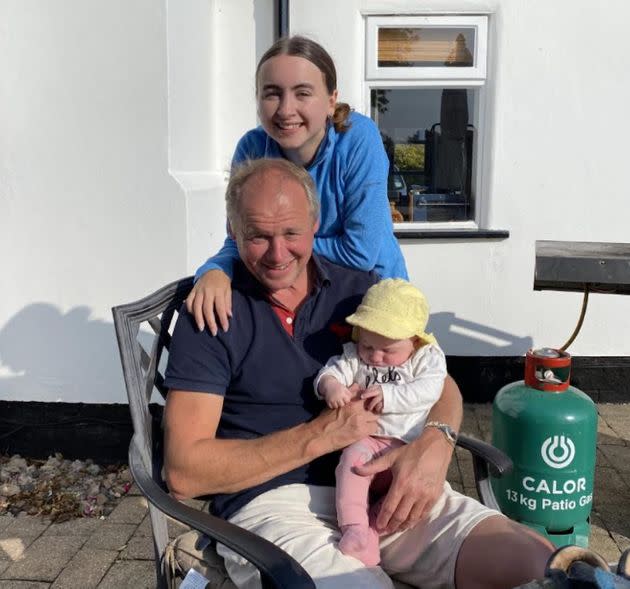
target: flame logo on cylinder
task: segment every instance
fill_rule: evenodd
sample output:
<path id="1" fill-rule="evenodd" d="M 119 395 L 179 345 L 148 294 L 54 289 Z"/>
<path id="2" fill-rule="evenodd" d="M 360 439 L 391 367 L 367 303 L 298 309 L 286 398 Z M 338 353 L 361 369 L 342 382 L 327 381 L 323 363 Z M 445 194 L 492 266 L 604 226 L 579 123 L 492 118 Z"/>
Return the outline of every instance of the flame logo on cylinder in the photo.
<path id="1" fill-rule="evenodd" d="M 546 439 L 541 446 L 541 455 L 544 462 L 549 466 L 556 469 L 560 469 L 569 465 L 575 457 L 575 447 L 573 442 L 568 436 L 560 435 L 554 435 Z"/>

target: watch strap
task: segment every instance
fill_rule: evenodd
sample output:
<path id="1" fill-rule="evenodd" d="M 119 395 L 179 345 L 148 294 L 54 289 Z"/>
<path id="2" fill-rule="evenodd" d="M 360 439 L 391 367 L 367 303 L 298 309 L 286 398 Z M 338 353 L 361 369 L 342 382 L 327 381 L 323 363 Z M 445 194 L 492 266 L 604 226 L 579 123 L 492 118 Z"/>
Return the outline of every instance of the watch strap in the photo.
<path id="1" fill-rule="evenodd" d="M 448 442 L 454 447 L 456 445 L 458 433 L 448 424 L 437 421 L 429 421 L 425 423 L 425 427 L 432 427 L 437 429 L 441 431 L 444 435 Z"/>

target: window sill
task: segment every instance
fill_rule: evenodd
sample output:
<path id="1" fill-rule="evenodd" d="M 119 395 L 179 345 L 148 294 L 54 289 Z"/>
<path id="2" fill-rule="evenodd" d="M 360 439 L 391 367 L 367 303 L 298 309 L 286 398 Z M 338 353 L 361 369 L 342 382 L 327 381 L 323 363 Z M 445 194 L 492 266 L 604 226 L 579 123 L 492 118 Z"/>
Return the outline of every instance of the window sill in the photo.
<path id="1" fill-rule="evenodd" d="M 509 230 L 485 229 L 446 229 L 442 228 L 436 229 L 423 229 L 415 228 L 405 229 L 394 227 L 394 236 L 400 240 L 415 239 L 505 239 L 509 238 Z"/>

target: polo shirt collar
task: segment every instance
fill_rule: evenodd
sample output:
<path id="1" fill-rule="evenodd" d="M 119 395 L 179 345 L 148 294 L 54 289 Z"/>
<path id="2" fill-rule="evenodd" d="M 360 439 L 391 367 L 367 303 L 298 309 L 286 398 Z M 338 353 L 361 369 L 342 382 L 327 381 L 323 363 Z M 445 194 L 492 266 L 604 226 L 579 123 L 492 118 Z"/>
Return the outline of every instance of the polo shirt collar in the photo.
<path id="1" fill-rule="evenodd" d="M 242 261 L 239 259 L 234 262 L 234 272 L 233 287 L 237 288 L 244 293 L 251 295 L 256 295 L 265 297 L 265 292 L 261 285 L 248 270 Z"/>
<path id="2" fill-rule="evenodd" d="M 318 288 L 322 286 L 329 286 L 331 283 L 330 273 L 327 267 L 321 258 L 317 254 L 313 253 L 311 259 L 313 266 L 315 270 L 315 282 L 314 287 Z"/>

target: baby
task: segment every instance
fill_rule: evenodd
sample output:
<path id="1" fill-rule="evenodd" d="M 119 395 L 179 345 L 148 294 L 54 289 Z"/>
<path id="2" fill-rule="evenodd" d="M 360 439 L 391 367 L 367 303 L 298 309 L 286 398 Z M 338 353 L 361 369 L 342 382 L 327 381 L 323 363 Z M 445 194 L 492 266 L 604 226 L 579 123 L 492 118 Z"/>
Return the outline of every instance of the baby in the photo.
<path id="1" fill-rule="evenodd" d="M 359 384 L 359 397 L 366 400 L 366 408 L 379 414 L 377 435 L 355 442 L 343 451 L 336 473 L 336 503 L 338 521 L 342 534 L 338 547 L 343 553 L 357 558 L 369 566 L 375 566 L 380 560 L 378 532 L 369 523 L 369 492 L 372 478 L 355 474 L 352 468 L 413 440 L 422 432 L 428 413 L 433 405 L 440 397 L 446 375 L 446 363 L 444 355 L 433 336 L 425 332 L 429 311 L 424 295 L 407 281 L 400 279 L 386 279 L 372 286 L 366 293 L 356 312 L 345 319 L 353 327 L 353 343 L 344 344 L 342 355 L 331 358 L 318 374 L 314 383 L 317 396 L 325 400 L 329 408 L 340 408 L 356 396 L 348 389 L 353 383 Z"/>

